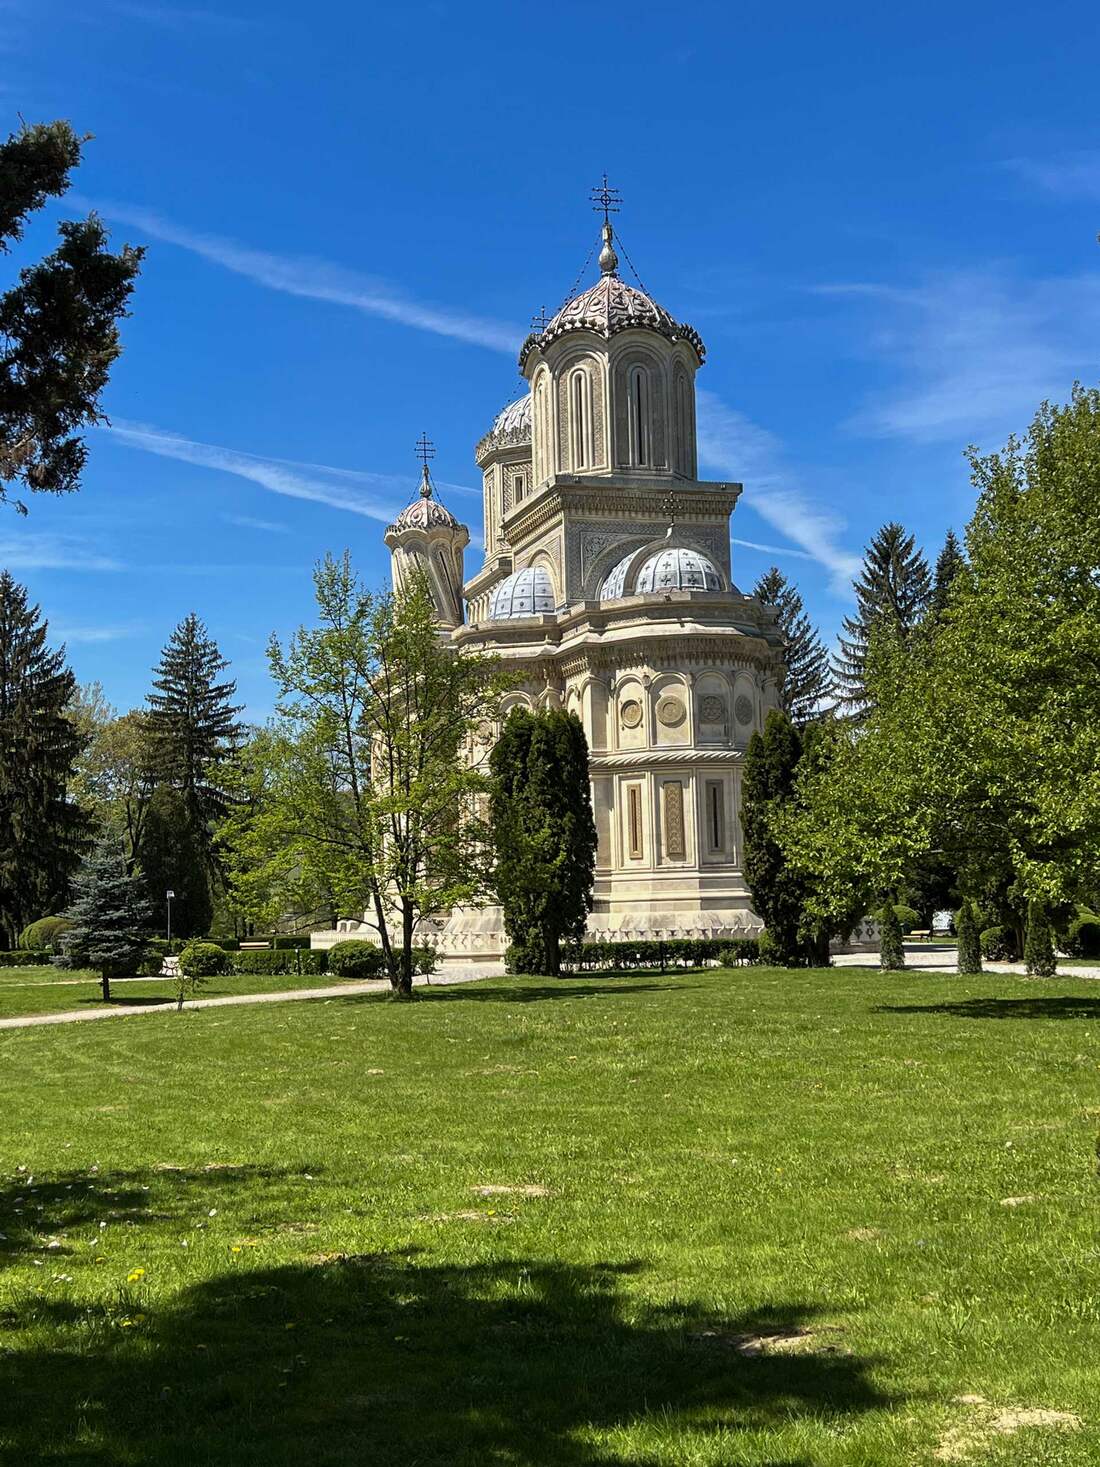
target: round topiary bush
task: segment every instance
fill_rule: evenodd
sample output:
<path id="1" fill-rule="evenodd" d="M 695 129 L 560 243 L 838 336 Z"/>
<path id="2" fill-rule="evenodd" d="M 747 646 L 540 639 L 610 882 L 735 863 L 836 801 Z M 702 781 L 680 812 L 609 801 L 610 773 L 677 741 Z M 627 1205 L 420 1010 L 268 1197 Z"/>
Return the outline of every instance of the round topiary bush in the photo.
<path id="1" fill-rule="evenodd" d="M 984 930 L 981 934 L 980 941 L 981 956 L 988 961 L 1007 961 L 1016 959 L 1015 942 L 1010 932 L 1002 926 L 994 926 Z"/>
<path id="2" fill-rule="evenodd" d="M 61 916 L 47 916 L 29 924 L 19 936 L 18 945 L 21 950 L 36 952 L 54 953 L 60 950 L 60 936 L 72 926 L 71 920 Z"/>
<path id="3" fill-rule="evenodd" d="M 365 979 L 382 976 L 385 968 L 385 958 L 380 946 L 365 940 L 349 939 L 337 943 L 328 950 L 328 971 L 338 977 Z"/>
<path id="4" fill-rule="evenodd" d="M 227 975 L 231 970 L 231 962 L 229 954 L 215 943 L 194 939 L 185 944 L 179 956 L 180 972 L 188 978 L 203 978 Z"/>
<path id="5" fill-rule="evenodd" d="M 894 904 L 894 910 L 904 935 L 910 933 L 917 925 L 920 919 L 917 911 L 910 906 L 902 903 Z"/>
<path id="6" fill-rule="evenodd" d="M 1068 956 L 1082 958 L 1100 958 L 1100 917 L 1083 914 L 1071 923 L 1066 939 L 1062 946 Z"/>

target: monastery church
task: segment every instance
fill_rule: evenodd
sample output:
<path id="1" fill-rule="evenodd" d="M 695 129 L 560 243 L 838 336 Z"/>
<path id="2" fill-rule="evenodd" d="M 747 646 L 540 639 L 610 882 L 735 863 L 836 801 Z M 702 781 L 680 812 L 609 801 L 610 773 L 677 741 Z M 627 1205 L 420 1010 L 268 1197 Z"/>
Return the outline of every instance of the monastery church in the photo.
<path id="1" fill-rule="evenodd" d="M 425 462 L 420 494 L 385 531 L 396 587 L 412 565 L 428 573 L 439 620 L 457 648 L 494 652 L 518 667 L 520 681 L 501 706 L 563 707 L 579 715 L 587 737 L 598 846 L 590 936 L 611 939 L 736 936 L 760 930 L 741 871 L 740 788 L 743 751 L 779 698 L 784 650 L 773 610 L 738 590 L 731 579 L 730 522 L 742 485 L 701 480 L 697 468 L 695 377 L 706 356 L 699 334 L 621 276 L 610 217 L 617 199 L 606 185 L 594 195 L 604 210 L 598 279 L 525 340 L 518 361 L 529 390 L 502 410 L 475 450 L 484 485 L 484 563 L 466 580 L 463 567 L 469 532 L 438 500 Z M 455 910 L 436 933 L 445 961 L 483 962 L 502 957 L 506 941 L 498 907 Z M 359 931 L 361 924 L 348 920 L 338 932 L 313 934 L 316 945 Z M 487 723 L 479 734 L 487 754 L 496 731 Z"/>

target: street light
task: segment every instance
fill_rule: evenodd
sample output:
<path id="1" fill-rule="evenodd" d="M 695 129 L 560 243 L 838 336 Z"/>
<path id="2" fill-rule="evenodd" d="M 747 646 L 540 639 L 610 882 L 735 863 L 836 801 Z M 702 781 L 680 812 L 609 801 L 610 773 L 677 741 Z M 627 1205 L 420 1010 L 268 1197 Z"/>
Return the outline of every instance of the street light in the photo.
<path id="1" fill-rule="evenodd" d="M 171 905 L 172 901 L 175 897 L 175 892 L 172 890 L 167 890 L 166 894 L 167 906 L 167 939 L 170 944 L 171 941 Z"/>

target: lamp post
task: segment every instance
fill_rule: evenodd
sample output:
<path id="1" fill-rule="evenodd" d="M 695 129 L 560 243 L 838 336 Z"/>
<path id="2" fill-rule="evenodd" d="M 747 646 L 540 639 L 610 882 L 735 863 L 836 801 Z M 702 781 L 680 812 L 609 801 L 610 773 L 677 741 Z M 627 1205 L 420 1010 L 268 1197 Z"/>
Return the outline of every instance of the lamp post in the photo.
<path id="1" fill-rule="evenodd" d="M 172 901 L 175 897 L 175 892 L 172 890 L 167 890 L 166 894 L 167 908 L 167 939 L 170 944 L 171 941 L 171 905 Z"/>

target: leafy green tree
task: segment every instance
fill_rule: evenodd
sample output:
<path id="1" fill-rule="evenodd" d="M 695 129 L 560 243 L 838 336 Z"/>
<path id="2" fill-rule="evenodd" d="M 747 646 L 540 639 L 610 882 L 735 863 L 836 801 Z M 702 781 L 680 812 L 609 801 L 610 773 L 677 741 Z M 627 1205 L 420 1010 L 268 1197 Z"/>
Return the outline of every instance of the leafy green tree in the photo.
<path id="1" fill-rule="evenodd" d="M 6 948 L 13 948 L 18 934 L 30 921 L 57 910 L 68 897 L 68 882 L 88 844 L 90 823 L 84 812 L 68 797 L 68 785 L 81 749 L 82 737 L 66 714 L 76 682 L 64 659 L 64 649 L 51 650 L 47 644 L 47 624 L 41 620 L 38 606 L 29 606 L 26 590 L 6 571 L 0 573 L 0 928 Z"/>
<path id="2" fill-rule="evenodd" d="M 763 734 L 754 732 L 746 752 L 742 780 L 741 816 L 744 875 L 752 895 L 754 910 L 764 923 L 776 961 L 784 966 L 801 966 L 805 959 L 801 937 L 806 885 L 789 861 L 777 836 L 777 817 L 793 798 L 796 773 L 802 751 L 802 741 L 788 714 L 773 709 L 768 715 Z"/>
<path id="3" fill-rule="evenodd" d="M 227 815 L 226 771 L 243 732 L 235 717 L 241 710 L 231 702 L 237 688 L 233 680 L 219 680 L 228 665 L 199 617 L 190 612 L 176 628 L 162 652 L 149 701 L 147 720 L 150 771 L 156 783 L 168 785 L 180 793 L 190 831 L 202 850 L 211 878 L 218 876 L 218 867 L 214 844 L 214 827 Z"/>
<path id="4" fill-rule="evenodd" d="M 1029 903 L 1024 957 L 1028 975 L 1051 977 L 1057 972 L 1050 920 L 1045 902 L 1039 898 L 1033 898 Z"/>
<path id="5" fill-rule="evenodd" d="M 931 585 L 927 564 L 922 553 L 915 548 L 914 537 L 896 522 L 889 522 L 878 531 L 867 548 L 862 572 L 854 584 L 857 603 L 856 616 L 845 618 L 834 668 L 841 702 L 850 713 L 864 717 L 869 707 L 867 664 L 873 636 L 889 637 L 904 645 L 919 626 L 929 600 Z"/>
<path id="6" fill-rule="evenodd" d="M 489 760 L 493 783 L 490 817 L 496 860 L 494 879 L 509 940 L 523 955 L 525 972 L 559 976 L 561 940 L 581 941 L 591 907 L 597 841 L 590 794 L 587 741 L 579 718 L 556 708 L 534 712 L 518 706 L 510 711 Z"/>
<path id="7" fill-rule="evenodd" d="M 110 1001 L 110 978 L 135 972 L 146 948 L 155 914 L 145 895 L 140 880 L 129 873 L 120 837 L 111 831 L 101 837 L 74 880 L 74 900 L 64 915 L 72 925 L 60 937 L 61 956 L 54 961 L 66 968 L 90 968 L 100 973 L 104 1001 Z"/>
<path id="8" fill-rule="evenodd" d="M 210 884 L 202 846 L 196 836 L 181 794 L 167 785 L 155 789 L 149 801 L 136 861 L 151 909 L 167 922 L 166 891 L 174 891 L 171 912 L 172 936 L 182 939 L 205 936 L 210 928 L 213 912 Z"/>
<path id="9" fill-rule="evenodd" d="M 828 710 L 835 698 L 835 685 L 826 648 L 804 609 L 802 598 L 796 587 L 775 567 L 771 567 L 756 583 L 752 594 L 766 604 L 779 608 L 778 624 L 786 645 L 785 656 L 786 674 L 781 694 L 781 708 L 789 715 L 796 726 L 801 726 Z"/>
<path id="10" fill-rule="evenodd" d="M 233 886 L 250 901 L 265 893 L 270 910 L 278 906 L 280 890 L 328 892 L 338 913 L 371 921 L 384 953 L 394 997 L 411 997 L 417 928 L 457 906 L 487 897 L 492 860 L 478 806 L 491 787 L 479 753 L 481 726 L 494 716 L 503 681 L 496 658 L 456 653 L 440 635 L 426 577 L 412 575 L 399 594 L 372 594 L 361 585 L 346 554 L 339 562 L 328 556 L 314 574 L 320 626 L 300 629 L 285 649 L 273 638 L 268 652 L 279 696 L 273 725 L 250 747 L 252 799 L 247 810 L 232 813 L 221 829 Z"/>
<path id="11" fill-rule="evenodd" d="M 119 716 L 108 703 L 98 682 L 78 689 L 67 710 L 83 741 L 70 788 L 73 799 L 92 817 L 98 831 L 113 829 L 123 836 L 128 865 L 132 871 L 142 839 L 146 814 L 156 785 L 152 769 L 152 753 L 148 711 L 140 708 Z"/>
<path id="12" fill-rule="evenodd" d="M 880 936 L 880 967 L 882 971 L 899 971 L 905 968 L 902 927 L 893 901 L 888 899 L 881 908 L 879 914 Z"/>
<path id="13" fill-rule="evenodd" d="M 957 926 L 957 970 L 960 975 L 970 975 L 982 972 L 982 964 L 980 944 L 980 935 L 975 916 L 972 900 L 964 899 L 960 908 Z"/>
<path id="14" fill-rule="evenodd" d="M 77 489 L 88 451 L 79 430 L 105 420 L 98 404 L 112 364 L 121 351 L 118 331 L 139 270 L 143 251 L 129 246 L 112 255 L 102 223 L 93 213 L 86 219 L 60 222 L 58 250 L 22 271 L 18 283 L 0 296 L 0 503 L 9 499 L 5 484 L 19 483 L 33 492 L 67 493 Z M 0 254 L 21 239 L 28 217 L 68 190 L 71 172 L 79 165 L 84 142 L 65 121 L 23 127 L 0 145 Z M 26 506 L 16 499 L 14 506 L 25 514 Z"/>

